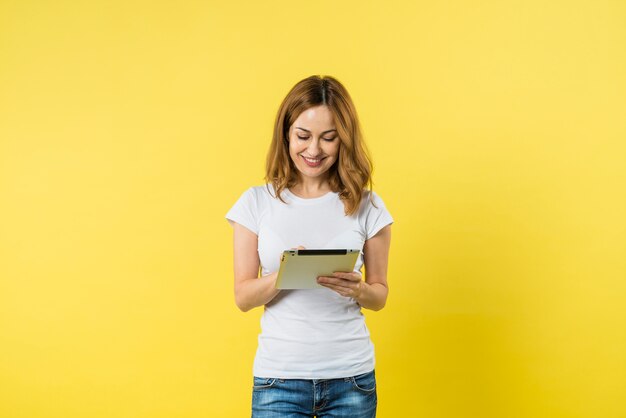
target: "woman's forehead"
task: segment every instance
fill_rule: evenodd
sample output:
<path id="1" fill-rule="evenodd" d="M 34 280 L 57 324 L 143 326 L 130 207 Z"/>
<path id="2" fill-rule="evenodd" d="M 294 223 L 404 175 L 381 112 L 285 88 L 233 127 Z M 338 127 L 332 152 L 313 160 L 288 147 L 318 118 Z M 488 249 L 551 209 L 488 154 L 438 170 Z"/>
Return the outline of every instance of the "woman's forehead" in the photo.
<path id="1" fill-rule="evenodd" d="M 309 108 L 302 112 L 294 122 L 294 126 L 308 131 L 317 130 L 331 130 L 335 128 L 334 121 L 334 117 L 330 110 L 325 106 L 319 106 L 317 107 Z"/>

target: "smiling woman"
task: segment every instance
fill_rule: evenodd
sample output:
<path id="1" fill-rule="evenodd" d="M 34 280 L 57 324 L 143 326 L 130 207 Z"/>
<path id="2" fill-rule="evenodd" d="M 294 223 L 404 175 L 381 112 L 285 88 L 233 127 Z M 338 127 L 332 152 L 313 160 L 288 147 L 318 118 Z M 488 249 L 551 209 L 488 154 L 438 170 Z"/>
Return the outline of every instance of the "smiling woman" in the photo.
<path id="1" fill-rule="evenodd" d="M 336 138 L 337 135 L 332 135 L 328 132 L 336 132 L 335 127 L 321 132 L 326 127 L 334 125 L 332 113 L 326 105 L 322 105 L 308 109 L 300 114 L 295 123 L 299 125 L 308 126 L 308 130 L 301 127 L 290 128 L 288 139 L 290 156 L 301 176 L 311 177 L 313 179 L 326 173 L 333 165 L 337 159 L 339 151 L 339 142 Z M 304 131 L 305 135 L 294 132 L 297 130 Z M 331 190 L 321 190 L 320 192 L 324 193 Z"/>
<path id="2" fill-rule="evenodd" d="M 312 76 L 297 83 L 289 92 L 279 108 L 274 127 L 274 132 L 267 158 L 266 182 L 273 185 L 277 192 L 277 197 L 283 202 L 281 194 L 284 188 L 311 197 L 330 191 L 337 192 L 344 203 L 346 215 L 354 214 L 357 210 L 365 191 L 365 187 L 372 188 L 371 176 L 372 165 L 363 139 L 356 109 L 346 88 L 335 78 L 328 76 L 324 77 Z M 301 176 L 310 177 L 319 177 L 317 181 L 311 182 Z M 327 161 L 315 161 L 323 158 Z M 325 182 L 318 181 L 323 177 Z"/>
<path id="3" fill-rule="evenodd" d="M 286 416 L 325 417 L 335 416 L 374 417 L 377 409 L 376 381 L 374 370 L 374 351 L 361 309 L 379 310 L 384 307 L 387 297 L 387 266 L 390 243 L 390 224 L 394 222 L 383 202 L 371 189 L 371 163 L 363 144 L 355 108 L 345 88 L 334 78 L 313 76 L 298 82 L 287 95 L 279 109 L 267 161 L 265 186 L 252 187 L 245 192 L 226 215 L 234 230 L 234 278 L 235 302 L 243 312 L 264 304 L 261 332 L 253 370 L 252 416 L 257 418 Z M 289 248 L 345 248 L 362 250 L 353 271 L 318 277 L 319 289 L 276 289 L 280 255 Z M 364 265 L 367 273 L 364 281 L 360 270 Z"/>

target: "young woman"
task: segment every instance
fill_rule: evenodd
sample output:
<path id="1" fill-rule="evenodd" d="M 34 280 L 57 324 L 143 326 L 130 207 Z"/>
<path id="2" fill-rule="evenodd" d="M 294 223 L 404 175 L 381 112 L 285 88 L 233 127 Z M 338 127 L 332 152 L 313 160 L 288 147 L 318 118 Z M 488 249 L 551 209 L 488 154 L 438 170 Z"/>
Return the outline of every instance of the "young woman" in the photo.
<path id="1" fill-rule="evenodd" d="M 345 87 L 334 77 L 311 76 L 297 83 L 282 102 L 276 118 L 272 142 L 267 157 L 265 185 L 252 187 L 245 191 L 226 215 L 234 230 L 234 288 L 236 305 L 244 312 L 258 306 L 264 307 L 253 372 L 252 417 L 375 417 L 377 403 L 374 349 L 361 309 L 381 310 L 385 305 L 387 294 L 387 269 L 392 218 L 380 197 L 371 190 L 371 163 L 364 145 L 355 107 Z M 294 248 L 359 248 L 361 252 L 353 272 L 336 272 L 330 277 L 319 277 L 317 282 L 325 288 L 305 290 L 280 290 L 275 288 L 280 256 L 284 250 Z M 365 281 L 360 272 L 363 264 L 366 270 Z"/>

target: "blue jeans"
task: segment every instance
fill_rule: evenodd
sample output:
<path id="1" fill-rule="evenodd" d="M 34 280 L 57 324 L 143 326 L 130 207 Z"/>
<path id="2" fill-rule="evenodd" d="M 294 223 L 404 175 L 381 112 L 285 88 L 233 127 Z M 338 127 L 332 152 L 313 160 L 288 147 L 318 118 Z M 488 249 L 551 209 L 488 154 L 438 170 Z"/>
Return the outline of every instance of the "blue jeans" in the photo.
<path id="1" fill-rule="evenodd" d="M 286 379 L 254 377 L 252 400 L 252 418 L 325 417 L 332 418 L 339 417 L 362 418 L 375 418 L 377 402 L 375 371 L 355 376 L 333 379 Z"/>

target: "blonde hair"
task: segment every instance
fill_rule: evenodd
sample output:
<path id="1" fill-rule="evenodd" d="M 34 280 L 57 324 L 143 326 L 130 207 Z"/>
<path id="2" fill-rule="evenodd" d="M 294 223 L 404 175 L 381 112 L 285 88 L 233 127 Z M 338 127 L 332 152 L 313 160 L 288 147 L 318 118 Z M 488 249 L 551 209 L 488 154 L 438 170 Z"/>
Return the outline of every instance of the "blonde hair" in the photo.
<path id="1" fill-rule="evenodd" d="M 332 192 L 337 192 L 344 205 L 346 215 L 353 215 L 359 207 L 367 185 L 371 191 L 373 166 L 364 142 L 356 110 L 349 93 L 335 77 L 313 75 L 298 82 L 289 92 L 280 105 L 275 121 L 272 141 L 267 156 L 265 182 L 273 185 L 278 198 L 284 202 L 281 196 L 282 191 L 298 183 L 298 171 L 289 155 L 288 144 L 289 129 L 300 114 L 307 109 L 321 105 L 326 105 L 333 115 L 340 143 L 338 159 L 329 170 L 329 181 Z"/>

